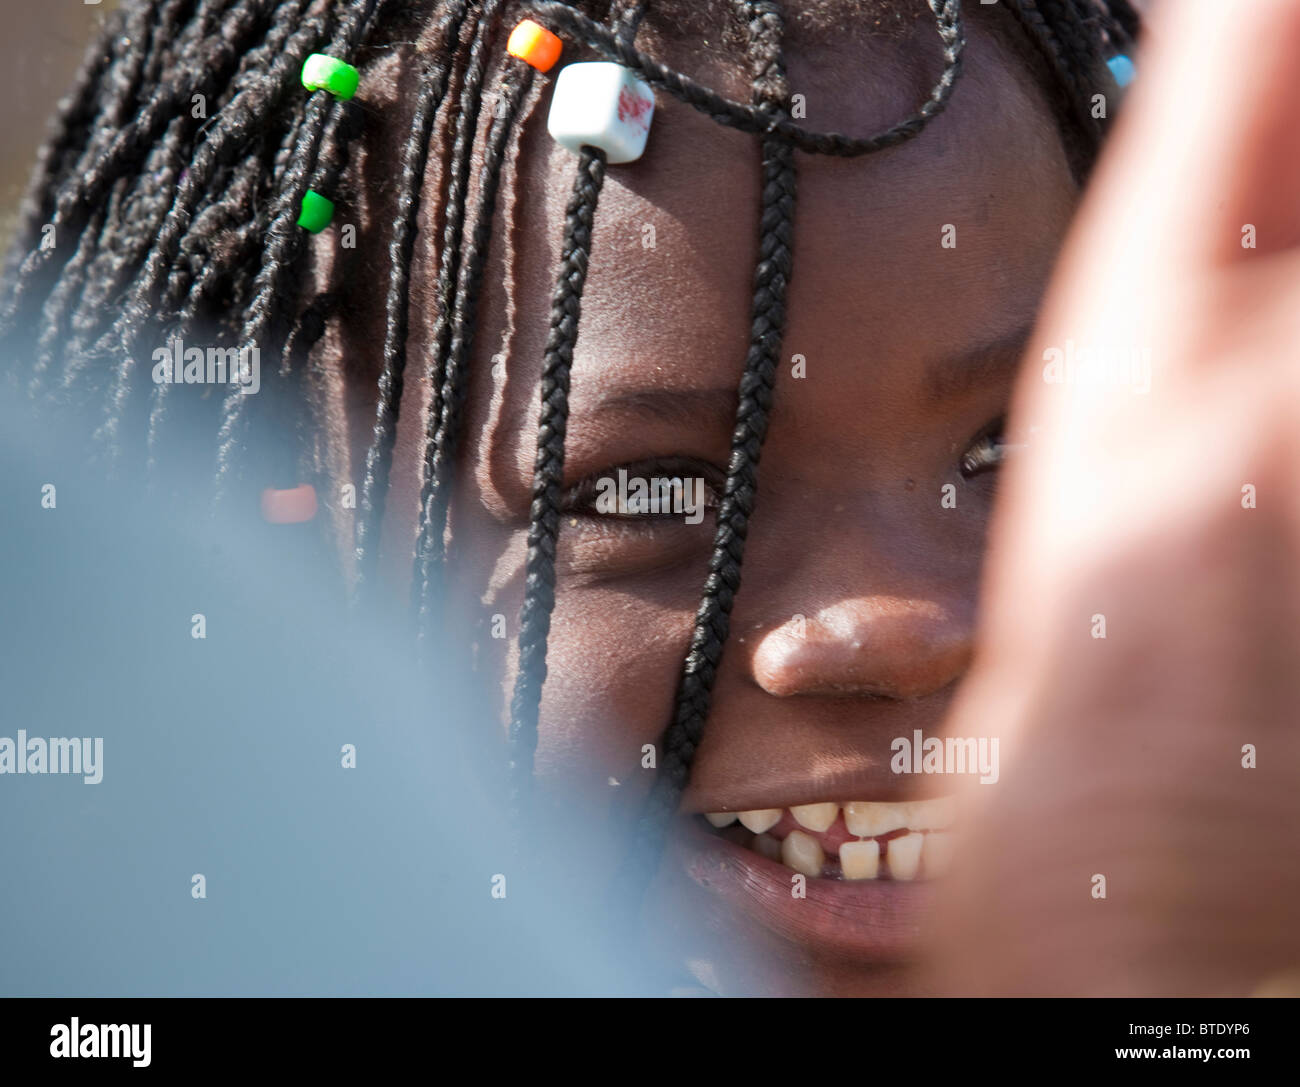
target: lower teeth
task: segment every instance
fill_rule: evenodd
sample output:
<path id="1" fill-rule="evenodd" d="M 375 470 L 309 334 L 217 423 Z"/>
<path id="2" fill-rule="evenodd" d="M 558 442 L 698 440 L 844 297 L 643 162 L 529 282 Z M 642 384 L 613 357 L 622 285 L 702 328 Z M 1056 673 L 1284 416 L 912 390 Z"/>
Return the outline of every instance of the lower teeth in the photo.
<path id="1" fill-rule="evenodd" d="M 720 829 L 710 828 L 717 834 L 734 844 L 750 850 L 811 878 L 848 882 L 861 882 L 877 880 L 910 881 L 917 877 L 921 853 L 921 836 L 930 833 L 901 830 L 876 838 L 852 839 L 842 844 L 851 845 L 861 842 L 875 842 L 879 853 L 876 872 L 851 878 L 845 877 L 840 857 L 823 853 L 818 871 L 814 872 L 816 854 L 822 852 L 819 842 L 799 831 L 791 831 L 787 838 L 799 835 L 817 847 L 815 852 L 804 843 L 794 843 L 790 846 L 767 833 L 755 834 L 737 823 Z M 870 851 L 863 851 L 863 857 L 855 859 L 855 867 L 865 873 L 870 871 Z M 901 842 L 895 850 L 894 871 L 890 869 L 890 842 Z M 901 839 L 911 839 L 906 847 L 902 845 Z"/>

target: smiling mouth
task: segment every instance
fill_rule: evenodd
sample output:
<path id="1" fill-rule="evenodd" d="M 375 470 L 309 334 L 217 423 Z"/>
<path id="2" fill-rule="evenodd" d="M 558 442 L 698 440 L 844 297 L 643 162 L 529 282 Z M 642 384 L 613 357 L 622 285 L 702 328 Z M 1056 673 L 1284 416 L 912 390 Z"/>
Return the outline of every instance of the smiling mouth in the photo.
<path id="1" fill-rule="evenodd" d="M 937 879 L 947 872 L 952 856 L 951 828 L 955 804 L 951 796 L 933 799 L 893 803 L 877 802 L 821 802 L 781 808 L 705 813 L 696 820 L 721 838 L 812 879 L 828 881 L 905 881 Z"/>

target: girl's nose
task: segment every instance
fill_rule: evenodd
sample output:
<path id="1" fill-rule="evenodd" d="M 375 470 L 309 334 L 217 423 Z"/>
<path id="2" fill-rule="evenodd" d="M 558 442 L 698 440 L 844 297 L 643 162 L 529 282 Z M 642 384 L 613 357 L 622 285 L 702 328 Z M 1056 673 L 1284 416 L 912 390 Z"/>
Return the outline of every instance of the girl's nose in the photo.
<path id="1" fill-rule="evenodd" d="M 939 691 L 961 676 L 969 665 L 972 651 L 973 618 L 965 607 L 958 611 L 936 601 L 874 596 L 843 601 L 806 617 L 796 615 L 763 635 L 752 657 L 752 676 L 761 688 L 775 696 L 855 694 L 896 699 L 914 699 Z"/>

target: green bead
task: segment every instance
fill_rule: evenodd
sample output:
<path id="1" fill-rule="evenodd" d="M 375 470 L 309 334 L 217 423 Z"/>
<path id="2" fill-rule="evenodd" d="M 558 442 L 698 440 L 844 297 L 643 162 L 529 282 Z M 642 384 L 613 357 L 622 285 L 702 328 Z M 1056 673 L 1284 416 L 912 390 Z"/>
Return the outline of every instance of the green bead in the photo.
<path id="1" fill-rule="evenodd" d="M 347 101 L 353 97 L 359 85 L 360 73 L 355 67 L 335 58 L 322 54 L 312 54 L 306 60 L 303 66 L 301 78 L 304 86 L 311 91 L 325 89 L 340 100 Z"/>
<path id="2" fill-rule="evenodd" d="M 318 233 L 326 228 L 331 222 L 335 207 L 333 202 L 313 190 L 308 189 L 304 195 L 298 225 L 312 233 Z"/>

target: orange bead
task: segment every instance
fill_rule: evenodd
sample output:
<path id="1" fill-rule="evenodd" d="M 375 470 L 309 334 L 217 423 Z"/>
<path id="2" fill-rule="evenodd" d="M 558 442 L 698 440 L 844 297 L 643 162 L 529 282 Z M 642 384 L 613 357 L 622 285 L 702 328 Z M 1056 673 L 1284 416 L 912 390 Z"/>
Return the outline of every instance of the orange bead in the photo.
<path id="1" fill-rule="evenodd" d="M 291 524 L 311 521 L 317 513 L 317 498 L 314 488 L 309 484 L 302 484 L 295 488 L 283 490 L 265 489 L 261 495 L 261 512 L 264 519 L 271 524 Z"/>
<path id="2" fill-rule="evenodd" d="M 561 39 L 553 33 L 532 20 L 526 19 L 518 24 L 511 34 L 507 44 L 507 52 L 511 55 L 523 60 L 539 71 L 545 72 L 552 68 L 560 56 L 562 49 Z"/>

